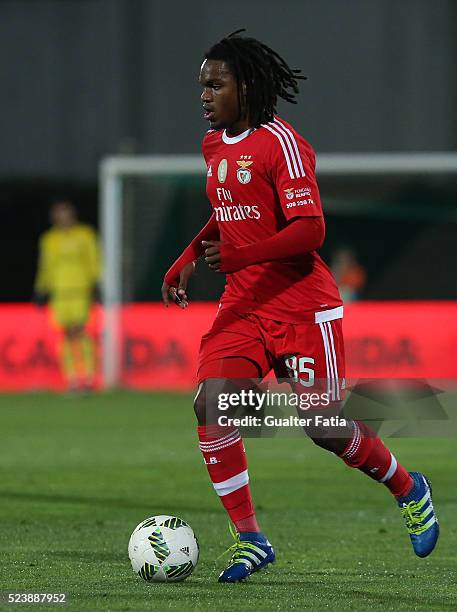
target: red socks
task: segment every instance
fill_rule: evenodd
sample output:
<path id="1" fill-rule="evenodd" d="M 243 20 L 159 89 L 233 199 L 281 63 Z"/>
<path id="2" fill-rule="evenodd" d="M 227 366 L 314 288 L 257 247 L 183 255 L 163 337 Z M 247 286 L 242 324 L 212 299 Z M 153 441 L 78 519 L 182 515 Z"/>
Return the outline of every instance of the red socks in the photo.
<path id="1" fill-rule="evenodd" d="M 354 421 L 353 435 L 352 439 L 341 456 L 344 462 L 351 467 L 357 468 L 375 480 L 386 485 L 393 495 L 399 497 L 403 497 L 409 493 L 413 485 L 413 480 L 409 473 L 399 464 L 394 456 L 384 445 L 380 438 L 376 436 L 375 432 L 361 421 Z"/>
<path id="2" fill-rule="evenodd" d="M 213 485 L 238 532 L 261 532 L 256 519 L 249 486 L 249 479 L 245 449 L 239 431 L 235 429 L 230 430 L 216 426 L 198 426 L 197 430 L 200 442 L 200 448 Z"/>
<path id="3" fill-rule="evenodd" d="M 213 485 L 238 532 L 261 532 L 256 519 L 249 486 L 249 478 L 245 450 L 239 431 L 235 429 L 230 430 L 216 426 L 197 426 L 200 448 Z M 386 485 L 395 497 L 403 497 L 409 493 L 413 485 L 412 476 L 398 463 L 396 459 L 371 429 L 362 422 L 354 420 L 353 436 L 341 457 L 347 465 L 359 469 L 375 480 Z"/>

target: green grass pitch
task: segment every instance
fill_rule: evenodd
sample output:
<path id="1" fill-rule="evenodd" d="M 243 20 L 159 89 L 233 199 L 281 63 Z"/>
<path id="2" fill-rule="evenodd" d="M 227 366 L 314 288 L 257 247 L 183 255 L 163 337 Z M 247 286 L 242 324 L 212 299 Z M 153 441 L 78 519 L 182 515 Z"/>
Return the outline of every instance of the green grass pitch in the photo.
<path id="1" fill-rule="evenodd" d="M 0 592 L 65 592 L 70 595 L 66 608 L 77 610 L 302 610 L 455 610 L 457 606 L 456 571 L 457 507 L 455 439 L 389 440 L 389 445 L 406 467 L 427 472 L 434 486 L 434 499 L 443 531 L 436 551 L 427 559 L 416 559 L 397 507 L 385 488 L 346 466 L 305 439 L 277 439 L 247 440 L 252 487 L 261 525 L 276 548 L 277 562 L 272 568 L 254 575 L 247 584 L 219 585 L 216 579 L 224 561 L 216 559 L 231 542 L 224 513 L 209 481 L 197 446 L 191 396 L 183 394 L 118 393 L 71 399 L 49 394 L 0 396 Z M 164 513 L 180 516 L 191 524 L 200 540 L 200 563 L 191 578 L 180 584 L 147 584 L 132 573 L 126 549 L 131 530 L 145 517 Z M 1 609 L 18 608 L 0 603 Z"/>

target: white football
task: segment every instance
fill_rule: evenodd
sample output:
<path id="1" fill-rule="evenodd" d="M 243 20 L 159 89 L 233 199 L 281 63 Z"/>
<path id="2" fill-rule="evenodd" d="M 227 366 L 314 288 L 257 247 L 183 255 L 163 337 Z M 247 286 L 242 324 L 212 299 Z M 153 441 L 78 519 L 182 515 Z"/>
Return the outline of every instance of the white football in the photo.
<path id="1" fill-rule="evenodd" d="M 198 562 L 199 552 L 199 545 L 192 528 L 183 520 L 174 516 L 160 515 L 148 518 L 141 522 L 134 530 L 130 538 L 128 549 L 129 556 L 134 572 L 148 582 L 174 582 L 181 581 L 190 576 Z"/>

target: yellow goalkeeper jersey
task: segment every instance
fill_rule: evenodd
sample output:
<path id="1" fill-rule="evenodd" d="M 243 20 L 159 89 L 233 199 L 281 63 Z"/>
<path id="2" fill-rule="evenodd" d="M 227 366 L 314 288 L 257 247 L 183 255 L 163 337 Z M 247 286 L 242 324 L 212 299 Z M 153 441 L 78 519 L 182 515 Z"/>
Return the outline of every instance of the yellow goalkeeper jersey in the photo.
<path id="1" fill-rule="evenodd" d="M 99 248 L 96 233 L 91 227 L 83 224 L 76 224 L 68 228 L 52 228 L 43 234 L 40 239 L 38 268 L 34 290 L 52 295 L 75 294 L 82 292 L 89 291 L 100 278 L 101 266 Z"/>

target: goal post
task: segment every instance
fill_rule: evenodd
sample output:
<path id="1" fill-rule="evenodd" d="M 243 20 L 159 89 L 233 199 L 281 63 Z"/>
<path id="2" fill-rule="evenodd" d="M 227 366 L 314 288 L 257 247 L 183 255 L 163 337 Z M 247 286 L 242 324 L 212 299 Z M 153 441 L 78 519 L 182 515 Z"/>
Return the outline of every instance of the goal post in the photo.
<path id="1" fill-rule="evenodd" d="M 126 182 L 146 178 L 153 183 L 157 178 L 178 180 L 182 177 L 193 177 L 200 179 L 203 191 L 206 168 L 201 155 L 159 155 L 154 156 L 113 156 L 104 158 L 100 164 L 99 174 L 100 208 L 99 212 L 104 265 L 103 294 L 102 363 L 102 382 L 104 388 L 111 388 L 119 384 L 121 367 L 121 307 L 124 301 L 125 273 L 123 269 L 125 224 L 129 222 L 126 216 Z M 316 171 L 317 177 L 337 177 L 350 180 L 366 177 L 429 177 L 434 175 L 457 176 L 457 153 L 437 152 L 415 152 L 411 153 L 336 153 L 318 154 Z M 151 208 L 156 210 L 157 218 L 165 218 L 170 204 L 166 198 L 154 197 L 150 203 Z M 338 206 L 338 214 L 345 214 L 344 206 Z"/>
<path id="2" fill-rule="evenodd" d="M 181 174 L 204 175 L 205 166 L 201 156 L 191 155 L 182 155 L 178 156 L 112 156 L 102 160 L 99 173 L 100 207 L 99 213 L 104 266 L 103 287 L 102 366 L 102 382 L 104 389 L 116 386 L 119 380 L 121 350 L 120 349 L 120 308 L 122 301 L 122 213 L 123 198 L 122 181 L 126 176 L 183 175 Z"/>

